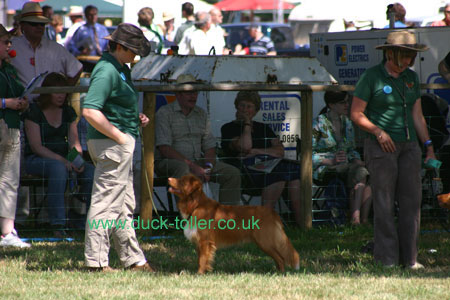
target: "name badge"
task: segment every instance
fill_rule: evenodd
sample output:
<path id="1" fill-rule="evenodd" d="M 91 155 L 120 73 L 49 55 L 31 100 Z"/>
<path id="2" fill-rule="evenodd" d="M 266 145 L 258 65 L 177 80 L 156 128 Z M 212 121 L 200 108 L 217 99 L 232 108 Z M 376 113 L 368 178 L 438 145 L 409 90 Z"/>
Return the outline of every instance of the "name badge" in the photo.
<path id="1" fill-rule="evenodd" d="M 120 75 L 123 81 L 126 81 L 126 77 L 124 73 L 122 72 L 121 71 Z"/>

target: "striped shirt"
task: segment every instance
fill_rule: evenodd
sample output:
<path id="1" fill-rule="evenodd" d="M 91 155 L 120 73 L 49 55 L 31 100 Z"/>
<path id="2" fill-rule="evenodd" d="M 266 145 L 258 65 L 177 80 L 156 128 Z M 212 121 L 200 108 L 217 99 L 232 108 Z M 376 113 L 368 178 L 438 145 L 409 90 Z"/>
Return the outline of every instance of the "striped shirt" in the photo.
<path id="1" fill-rule="evenodd" d="M 246 46 L 246 47 L 250 47 L 249 48 L 250 55 L 267 55 L 267 53 L 272 51 L 276 51 L 274 44 L 270 38 L 266 36 L 263 36 L 262 38 L 256 41 L 252 39 L 247 41 Z"/>

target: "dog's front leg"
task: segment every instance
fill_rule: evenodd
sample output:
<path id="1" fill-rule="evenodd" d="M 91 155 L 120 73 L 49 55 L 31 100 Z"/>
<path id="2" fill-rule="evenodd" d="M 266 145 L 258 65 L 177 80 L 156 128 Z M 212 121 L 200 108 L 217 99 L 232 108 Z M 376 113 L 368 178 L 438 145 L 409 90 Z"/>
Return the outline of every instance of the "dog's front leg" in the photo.
<path id="1" fill-rule="evenodd" d="M 200 241 L 197 248 L 198 258 L 198 263 L 199 267 L 198 270 L 198 274 L 203 274 L 208 271 L 212 271 L 212 267 L 211 265 L 214 259 L 215 251 L 216 251 L 216 247 L 212 241 Z"/>

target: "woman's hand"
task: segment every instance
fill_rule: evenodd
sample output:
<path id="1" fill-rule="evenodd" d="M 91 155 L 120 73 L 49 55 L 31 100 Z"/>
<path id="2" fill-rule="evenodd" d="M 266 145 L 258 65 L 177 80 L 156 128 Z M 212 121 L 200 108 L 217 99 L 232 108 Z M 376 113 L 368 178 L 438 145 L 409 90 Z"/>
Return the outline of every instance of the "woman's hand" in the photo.
<path id="1" fill-rule="evenodd" d="M 334 165 L 344 163 L 348 162 L 347 161 L 347 155 L 345 151 L 341 150 L 341 151 L 336 152 L 334 159 Z"/>
<path id="2" fill-rule="evenodd" d="M 239 110 L 237 110 L 236 113 L 236 119 L 242 121 L 244 123 L 250 123 L 251 125 L 251 118 L 249 118 L 249 116 L 243 112 Z"/>
<path id="3" fill-rule="evenodd" d="M 145 127 L 147 126 L 149 122 L 149 118 L 144 114 L 143 113 L 139 113 L 139 118 L 141 123 L 141 127 Z"/>
<path id="4" fill-rule="evenodd" d="M 384 130 L 380 130 L 380 132 L 376 135 L 378 143 L 379 143 L 381 147 L 384 152 L 393 153 L 396 151 L 396 148 L 394 143 L 389 135 Z"/>
<path id="5" fill-rule="evenodd" d="M 121 145 L 125 144 L 128 140 L 129 138 L 127 134 L 122 132 L 121 133 L 118 139 L 114 140 L 120 145 Z"/>
<path id="6" fill-rule="evenodd" d="M 72 171 L 73 167 L 74 167 L 72 163 L 69 161 L 65 159 L 63 159 L 63 162 L 68 172 Z"/>
<path id="7" fill-rule="evenodd" d="M 77 173 L 82 173 L 84 170 L 84 166 L 83 164 L 80 168 L 76 168 L 76 167 L 73 163 L 72 165 L 72 169 Z"/>
<path id="8" fill-rule="evenodd" d="M 15 110 L 23 111 L 27 109 L 28 107 L 28 102 L 26 99 L 16 98 L 6 98 L 5 101 L 6 107 L 10 109 Z"/>
<path id="9" fill-rule="evenodd" d="M 427 151 L 424 161 L 424 163 L 428 163 L 426 162 L 431 159 L 436 159 L 436 158 L 433 147 L 427 147 Z"/>

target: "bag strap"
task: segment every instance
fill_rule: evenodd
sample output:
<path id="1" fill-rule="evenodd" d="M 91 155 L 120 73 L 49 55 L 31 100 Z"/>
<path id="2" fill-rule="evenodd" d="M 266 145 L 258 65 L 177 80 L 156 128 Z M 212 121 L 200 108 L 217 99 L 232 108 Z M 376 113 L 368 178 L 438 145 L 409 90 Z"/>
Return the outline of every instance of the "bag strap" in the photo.
<path id="1" fill-rule="evenodd" d="M 408 125 L 407 114 L 407 108 L 406 99 L 404 91 L 405 82 L 404 82 L 402 78 L 403 85 L 403 93 L 400 89 L 391 77 L 389 77 L 393 85 L 396 89 L 400 95 L 402 99 L 403 116 L 404 126 L 405 133 L 407 140 L 410 140 L 410 134 Z"/>

